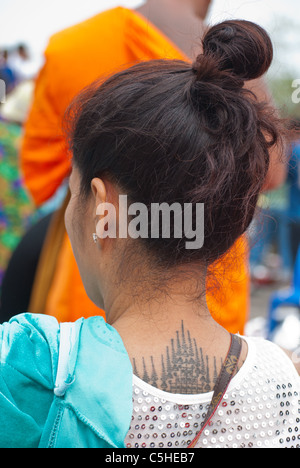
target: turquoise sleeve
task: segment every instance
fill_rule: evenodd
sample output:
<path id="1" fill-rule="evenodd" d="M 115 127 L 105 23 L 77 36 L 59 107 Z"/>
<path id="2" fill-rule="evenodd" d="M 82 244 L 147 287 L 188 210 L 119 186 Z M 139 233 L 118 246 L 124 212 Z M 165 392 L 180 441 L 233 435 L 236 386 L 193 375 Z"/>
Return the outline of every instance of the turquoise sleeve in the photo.
<path id="1" fill-rule="evenodd" d="M 59 324 L 53 317 L 27 314 L 23 314 L 13 318 L 10 322 L 0 325 L 0 448 L 34 448 L 38 447 L 42 433 L 53 399 L 53 392 L 58 360 L 59 336 Z"/>

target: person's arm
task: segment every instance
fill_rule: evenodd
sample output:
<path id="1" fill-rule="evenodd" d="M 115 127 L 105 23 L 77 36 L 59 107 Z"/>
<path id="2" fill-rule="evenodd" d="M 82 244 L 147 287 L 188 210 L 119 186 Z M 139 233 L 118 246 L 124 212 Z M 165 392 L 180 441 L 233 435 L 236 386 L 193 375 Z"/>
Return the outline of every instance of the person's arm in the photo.
<path id="1" fill-rule="evenodd" d="M 285 183 L 287 176 L 287 166 L 286 155 L 281 155 L 281 148 L 273 147 L 270 152 L 270 165 L 268 174 L 263 188 L 263 192 L 268 191 L 274 190 L 278 188 Z M 258 79 L 248 83 L 246 87 L 250 89 L 256 96 L 259 101 L 264 102 L 271 103 L 269 104 L 274 105 L 272 97 L 268 89 L 268 87 L 264 79 Z"/>
<path id="2" fill-rule="evenodd" d="M 58 362 L 59 330 L 58 322 L 52 317 L 24 314 L 13 318 L 10 322 L 0 325 L 0 448 L 38 448 L 43 431 L 54 397 L 53 390 Z"/>

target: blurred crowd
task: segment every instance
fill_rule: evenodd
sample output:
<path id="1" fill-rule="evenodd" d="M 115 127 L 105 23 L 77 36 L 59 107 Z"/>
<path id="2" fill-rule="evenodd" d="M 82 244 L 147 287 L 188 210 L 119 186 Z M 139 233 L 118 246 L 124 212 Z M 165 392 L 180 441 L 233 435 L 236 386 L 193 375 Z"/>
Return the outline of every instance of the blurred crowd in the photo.
<path id="1" fill-rule="evenodd" d="M 39 220 L 56 208 L 51 202 L 37 209 L 24 183 L 20 165 L 20 152 L 23 130 L 23 125 L 27 117 L 33 99 L 34 87 L 37 72 L 35 63 L 31 56 L 29 48 L 24 44 L 18 44 L 8 48 L 0 49 L 0 79 L 4 81 L 6 94 L 4 101 L 0 106 L 0 237 L 0 289 L 10 260 L 13 253 L 26 232 Z"/>
<path id="2" fill-rule="evenodd" d="M 17 85 L 25 80 L 30 80 L 34 78 L 34 72 L 32 67 L 32 63 L 30 57 L 30 53 L 28 47 L 24 44 L 19 44 L 14 47 L 7 49 L 0 50 L 0 79 L 3 79 L 6 83 L 8 93 Z"/>
<path id="3" fill-rule="evenodd" d="M 0 189 L 1 193 L 0 208 L 0 281 L 1 285 L 3 277 L 12 253 L 17 246 L 21 238 L 35 217 L 35 208 L 23 184 L 20 171 L 19 157 L 20 143 L 23 123 L 27 115 L 31 100 L 34 86 L 34 77 L 29 70 L 30 57 L 28 49 L 23 43 L 14 47 L 0 50 L 0 79 L 4 80 L 6 87 L 5 103 L 0 106 Z"/>

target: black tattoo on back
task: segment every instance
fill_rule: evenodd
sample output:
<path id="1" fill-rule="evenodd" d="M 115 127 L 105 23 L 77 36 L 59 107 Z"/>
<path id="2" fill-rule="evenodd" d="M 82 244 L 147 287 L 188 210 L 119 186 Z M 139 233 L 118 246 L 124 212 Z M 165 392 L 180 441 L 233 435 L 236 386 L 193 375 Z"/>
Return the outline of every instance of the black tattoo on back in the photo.
<path id="1" fill-rule="evenodd" d="M 166 353 L 161 355 L 160 367 L 151 355 L 149 359 L 142 357 L 138 360 L 133 358 L 133 371 L 135 375 L 147 383 L 155 387 L 171 393 L 186 394 L 192 394 L 205 393 L 213 390 L 220 370 L 223 363 L 221 358 L 218 363 L 216 357 L 211 358 L 203 354 L 202 347 L 198 348 L 195 339 L 191 337 L 189 330 L 185 331 L 183 321 L 181 322 L 181 331 L 176 331 L 176 337 L 170 340 L 170 345 L 166 347 Z M 160 369 L 160 374 L 159 376 L 156 369 Z"/>

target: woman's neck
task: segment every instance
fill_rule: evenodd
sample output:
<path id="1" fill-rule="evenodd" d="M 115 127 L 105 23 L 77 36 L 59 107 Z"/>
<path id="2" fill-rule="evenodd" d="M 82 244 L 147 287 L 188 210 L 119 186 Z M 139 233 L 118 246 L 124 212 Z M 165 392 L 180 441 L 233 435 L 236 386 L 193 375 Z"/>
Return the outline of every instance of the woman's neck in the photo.
<path id="1" fill-rule="evenodd" d="M 155 385 L 159 388 L 176 393 L 177 384 L 176 369 L 183 375 L 187 368 L 193 367 L 192 359 L 195 359 L 194 380 L 188 380 L 185 390 L 182 385 L 179 393 L 198 393 L 200 389 L 199 376 L 197 377 L 200 356 L 205 365 L 206 372 L 201 378 L 206 391 L 211 391 L 209 385 L 214 383 L 211 376 L 219 372 L 222 362 L 228 351 L 230 343 L 230 334 L 214 321 L 207 306 L 205 289 L 207 269 L 198 265 L 179 266 L 175 270 L 162 272 L 155 269 L 146 268 L 147 263 L 144 256 L 142 261 L 135 260 L 133 269 L 127 266 L 127 275 L 122 275 L 122 280 L 115 284 L 111 280 L 102 285 L 107 322 L 115 328 L 121 337 L 130 359 L 135 374 L 147 382 L 147 375 L 158 376 L 156 381 L 154 377 L 148 381 L 151 385 Z M 170 358 L 172 353 L 173 371 L 169 365 L 169 373 L 168 386 L 164 380 L 165 367 Z"/>
<path id="2" fill-rule="evenodd" d="M 200 303 L 197 307 L 191 303 L 181 303 L 171 297 L 163 303 L 158 303 L 150 307 L 145 305 L 144 309 L 138 310 L 133 308 L 113 323 L 114 328 L 119 332 L 132 364 L 134 374 L 148 384 L 170 393 L 193 394 L 210 392 L 214 388 L 215 378 L 219 373 L 229 348 L 230 340 L 230 335 L 213 320 L 206 305 Z"/>
<path id="3" fill-rule="evenodd" d="M 108 323 L 114 325 L 142 320 L 147 329 L 152 323 L 159 324 L 163 327 L 168 325 L 171 317 L 180 322 L 184 318 L 192 321 L 201 318 L 207 320 L 212 318 L 207 306 L 206 299 L 207 267 L 199 264 L 183 265 L 168 269 L 163 269 L 147 260 L 146 256 L 140 256 L 136 253 L 133 262 L 133 267 L 126 263 L 126 272 L 119 268 L 122 275 L 115 282 L 110 280 L 105 285 L 102 281 L 102 294 Z"/>

